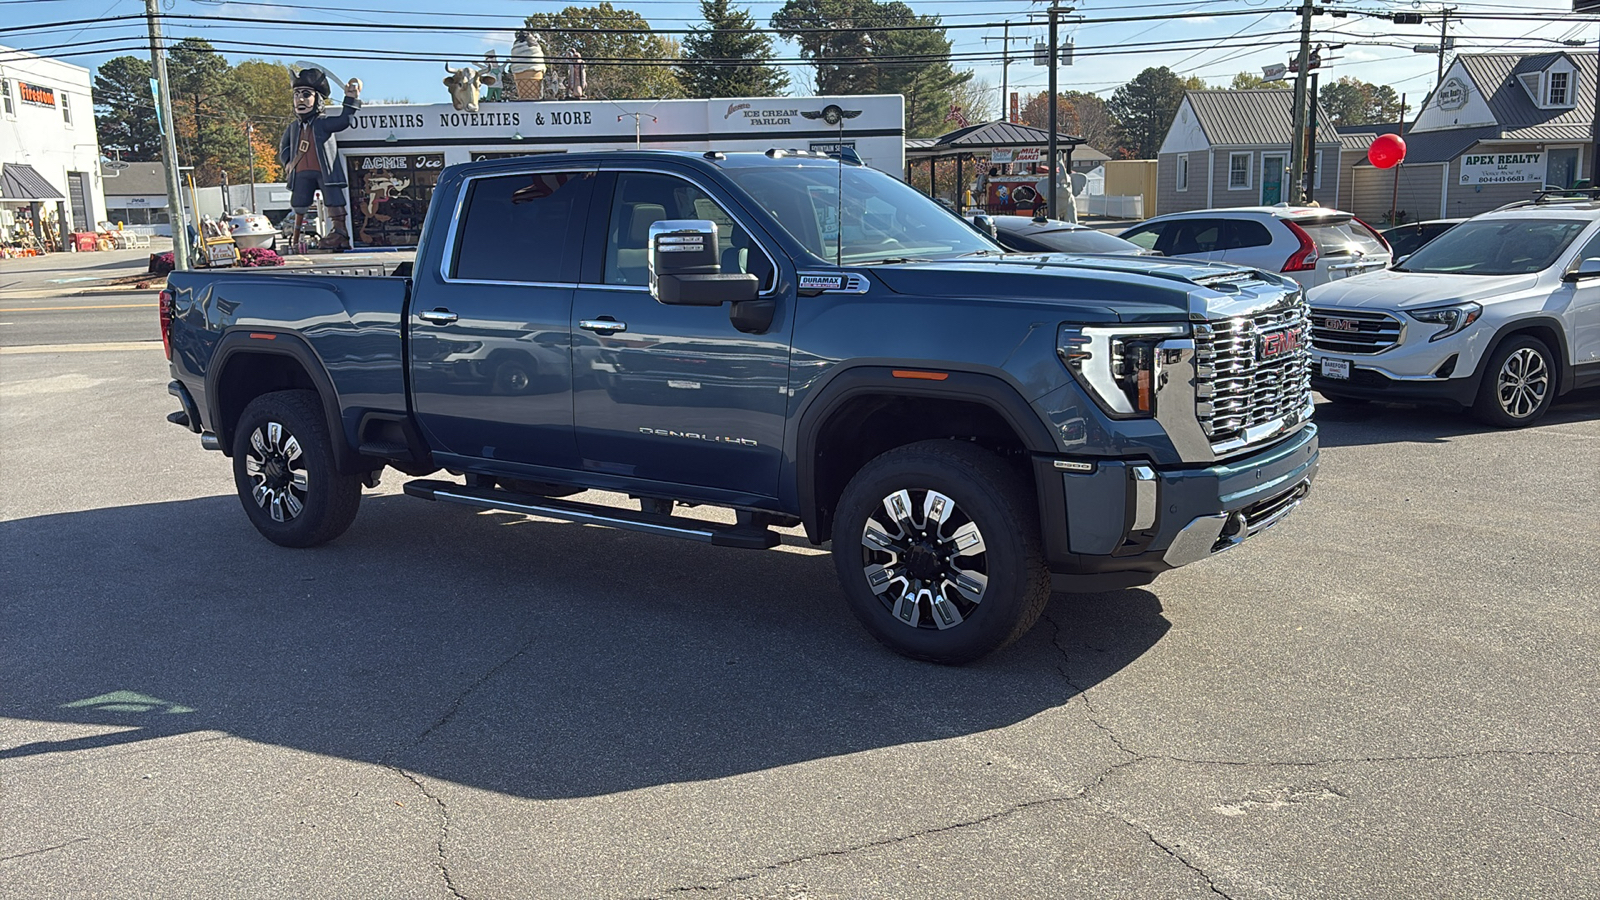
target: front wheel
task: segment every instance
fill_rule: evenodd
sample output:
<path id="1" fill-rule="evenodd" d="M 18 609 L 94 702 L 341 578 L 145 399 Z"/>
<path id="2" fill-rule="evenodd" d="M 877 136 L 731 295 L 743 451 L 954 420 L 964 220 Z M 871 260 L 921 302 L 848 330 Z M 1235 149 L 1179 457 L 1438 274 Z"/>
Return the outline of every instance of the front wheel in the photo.
<path id="1" fill-rule="evenodd" d="M 234 433 L 233 464 L 237 490 L 248 518 L 265 537 L 281 546 L 301 548 L 319 545 L 340 536 L 352 523 L 360 505 L 362 477 L 339 473 L 317 393 L 302 389 L 261 394 L 245 408 Z"/>
<path id="2" fill-rule="evenodd" d="M 1486 359 L 1478 396 L 1473 408 L 1474 416 L 1486 424 L 1504 428 L 1530 426 L 1543 417 L 1553 402 L 1557 385 L 1557 360 L 1547 345 L 1536 337 L 1521 335 L 1504 342 Z"/>
<path id="3" fill-rule="evenodd" d="M 863 467 L 844 489 L 833 526 L 833 557 L 848 604 L 855 615 L 880 642 L 906 656 L 946 664 L 965 663 L 1012 643 L 1036 623 L 1050 597 L 1049 576 L 1044 564 L 1036 507 L 1028 482 L 1001 458 L 965 441 L 937 440 L 915 443 L 886 452 Z"/>

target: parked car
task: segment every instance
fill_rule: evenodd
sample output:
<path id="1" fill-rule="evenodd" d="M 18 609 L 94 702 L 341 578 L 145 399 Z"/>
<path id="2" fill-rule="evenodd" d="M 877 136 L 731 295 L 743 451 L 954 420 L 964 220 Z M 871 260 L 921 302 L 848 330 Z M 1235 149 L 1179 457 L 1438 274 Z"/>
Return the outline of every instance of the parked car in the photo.
<path id="1" fill-rule="evenodd" d="M 1315 288 L 1308 293 L 1313 323 L 1314 387 L 1333 401 L 1383 400 L 1442 403 L 1470 409 L 1481 421 L 1504 428 L 1530 425 L 1542 418 L 1557 395 L 1572 389 L 1600 383 L 1600 205 L 1588 200 L 1556 199 L 1488 213 L 1459 224 L 1426 245 L 1390 271 Z"/>
<path id="2" fill-rule="evenodd" d="M 816 154 L 775 150 L 768 153 L 629 151 L 504 159 L 453 166 L 441 172 L 410 278 L 176 271 L 160 296 L 160 323 L 180 409 L 168 417 L 229 456 L 244 515 L 269 541 L 298 548 L 332 541 L 354 521 L 363 491 L 388 467 L 412 476 L 404 491 L 415 497 L 753 549 L 777 547 L 776 527 L 802 526 L 816 545 L 829 541 L 849 608 L 882 643 L 916 658 L 952 663 L 974 659 L 1021 636 L 1041 614 L 1052 591 L 1103 591 L 1149 583 L 1163 572 L 1222 553 L 1281 521 L 1307 496 L 1319 463 L 1303 292 L 1291 280 L 1241 267 L 1144 257 L 1050 258 L 1012 254 L 891 175 Z M 634 496 L 638 510 L 558 499 L 594 487 Z M 673 515 L 677 505 L 724 507 L 732 523 Z M 418 565 L 472 566 L 473 560 L 418 561 Z"/>
<path id="3" fill-rule="evenodd" d="M 1326 208 L 1279 205 L 1184 212 L 1155 217 L 1120 234 L 1142 248 L 1159 251 L 1165 255 L 1219 261 L 1282 273 L 1308 288 L 1337 279 L 1385 269 L 1393 258 L 1389 247 L 1375 230 L 1349 213 Z"/>
<path id="4" fill-rule="evenodd" d="M 1380 234 L 1390 246 L 1394 261 L 1398 261 L 1414 253 L 1424 245 L 1443 234 L 1467 219 L 1461 218 L 1450 218 L 1403 224 L 1383 230 Z"/>
<path id="5" fill-rule="evenodd" d="M 1143 248 L 1114 235 L 1088 227 L 1058 220 L 1037 220 L 1029 216 L 1011 215 L 975 216 L 973 221 L 981 227 L 985 220 L 994 227 L 994 238 L 1007 249 L 1018 252 L 1042 252 L 1105 255 L 1157 255 L 1156 251 Z"/>

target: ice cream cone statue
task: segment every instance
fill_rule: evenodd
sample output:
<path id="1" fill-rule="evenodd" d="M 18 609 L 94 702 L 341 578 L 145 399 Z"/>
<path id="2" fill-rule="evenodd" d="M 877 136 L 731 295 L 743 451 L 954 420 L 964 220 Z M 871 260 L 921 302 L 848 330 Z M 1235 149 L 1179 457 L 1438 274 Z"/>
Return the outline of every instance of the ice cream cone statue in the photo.
<path id="1" fill-rule="evenodd" d="M 543 84 L 546 72 L 546 64 L 542 47 L 532 33 L 524 29 L 517 31 L 511 53 L 511 58 L 508 70 L 515 99 L 524 100 L 537 100 L 543 98 Z"/>

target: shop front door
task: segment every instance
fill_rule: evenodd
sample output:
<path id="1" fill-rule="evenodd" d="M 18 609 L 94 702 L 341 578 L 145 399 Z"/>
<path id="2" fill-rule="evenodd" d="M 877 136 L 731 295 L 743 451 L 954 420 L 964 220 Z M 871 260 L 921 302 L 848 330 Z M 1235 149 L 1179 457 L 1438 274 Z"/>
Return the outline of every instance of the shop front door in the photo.
<path id="1" fill-rule="evenodd" d="M 1272 205 L 1283 201 L 1283 191 L 1286 169 L 1286 157 L 1282 155 L 1263 155 L 1262 192 L 1261 201 L 1262 205 Z"/>

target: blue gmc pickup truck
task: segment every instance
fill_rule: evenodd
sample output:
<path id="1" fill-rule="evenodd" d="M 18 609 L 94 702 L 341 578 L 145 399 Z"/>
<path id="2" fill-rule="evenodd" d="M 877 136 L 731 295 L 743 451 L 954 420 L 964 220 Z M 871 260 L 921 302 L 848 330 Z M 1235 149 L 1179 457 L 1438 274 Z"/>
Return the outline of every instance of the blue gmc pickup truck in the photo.
<path id="1" fill-rule="evenodd" d="M 170 418 L 231 458 L 242 508 L 266 539 L 293 548 L 328 542 L 350 527 L 363 492 L 387 466 L 412 477 L 404 491 L 416 497 L 751 548 L 775 546 L 774 528 L 802 525 L 810 542 L 828 542 L 851 611 L 888 647 L 917 658 L 953 664 L 975 659 L 1021 636 L 1037 619 L 1051 593 L 1129 587 L 1234 546 L 1285 517 L 1306 495 L 1319 464 L 1309 385 L 1307 307 L 1295 283 L 1260 271 L 1178 260 L 1010 254 L 958 217 L 891 176 L 838 158 L 775 149 L 764 153 L 604 152 L 503 159 L 447 168 L 436 186 L 413 266 L 388 277 L 174 272 L 160 303 L 178 410 Z M 590 488 L 630 495 L 639 509 L 571 500 Z M 732 509 L 723 524 L 673 514 L 678 505 Z"/>

